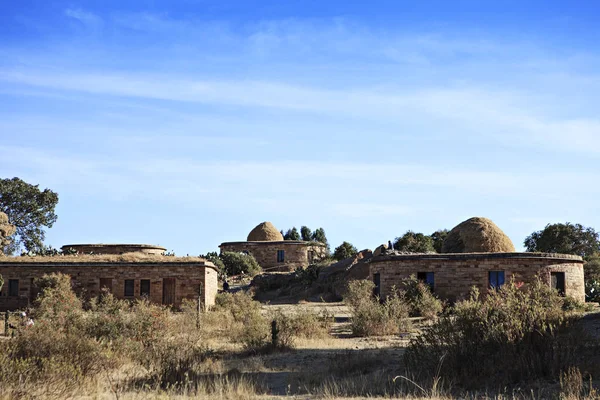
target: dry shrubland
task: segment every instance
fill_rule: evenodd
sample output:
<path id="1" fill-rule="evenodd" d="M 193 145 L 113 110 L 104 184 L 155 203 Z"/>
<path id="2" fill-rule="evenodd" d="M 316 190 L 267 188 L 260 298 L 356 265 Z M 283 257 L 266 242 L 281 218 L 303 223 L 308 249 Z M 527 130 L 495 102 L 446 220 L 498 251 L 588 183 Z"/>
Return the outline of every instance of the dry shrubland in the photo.
<path id="1" fill-rule="evenodd" d="M 198 314 L 196 304 L 186 301 L 178 312 L 143 301 L 130 302 L 116 299 L 108 293 L 88 301 L 77 298 L 71 290 L 69 276 L 48 274 L 36 284 L 42 289 L 32 313 L 36 323 L 32 328 L 20 327 L 13 338 L 0 341 L 0 399 L 23 398 L 113 397 L 118 398 L 203 398 L 244 399 L 267 398 L 274 385 L 279 385 L 279 394 L 299 394 L 313 398 L 391 397 L 414 398 L 539 398 L 590 399 L 599 397 L 590 382 L 598 372 L 594 362 L 598 345 L 584 340 L 584 336 L 572 329 L 579 305 L 560 297 L 542 284 L 520 291 L 514 283 L 484 298 L 477 295 L 440 313 L 440 303 L 427 288 L 412 280 L 383 303 L 372 297 L 372 283 L 361 281 L 351 283 L 346 297 L 351 311 L 349 326 L 360 338 L 330 338 L 334 315 L 296 306 L 292 312 L 262 306 L 245 292 L 219 294 L 216 306 L 210 311 Z M 384 344 L 398 333 L 420 329 L 424 332 L 412 340 L 404 356 L 404 349 Z M 415 326 L 414 313 L 430 318 L 426 324 Z M 547 382 L 531 391 L 530 381 Z M 383 333 L 393 335 L 388 338 L 368 338 Z M 350 341 L 351 345 L 336 347 L 342 341 Z M 376 347 L 358 347 L 360 343 Z M 274 342 L 272 321 L 276 328 Z"/>

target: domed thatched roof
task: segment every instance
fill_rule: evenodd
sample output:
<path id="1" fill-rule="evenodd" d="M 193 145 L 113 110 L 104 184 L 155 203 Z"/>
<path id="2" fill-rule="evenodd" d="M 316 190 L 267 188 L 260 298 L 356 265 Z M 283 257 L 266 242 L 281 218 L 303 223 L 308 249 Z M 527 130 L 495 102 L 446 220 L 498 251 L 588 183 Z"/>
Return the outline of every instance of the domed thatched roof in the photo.
<path id="1" fill-rule="evenodd" d="M 263 222 L 258 225 L 250 232 L 248 236 L 247 241 L 283 241 L 284 239 L 282 235 L 275 227 L 271 222 Z"/>
<path id="2" fill-rule="evenodd" d="M 486 252 L 515 252 L 515 247 L 510 239 L 494 222 L 489 219 L 480 217 L 473 217 L 461 223 L 451 230 L 445 240 L 442 247 L 442 253 L 463 253 Z"/>

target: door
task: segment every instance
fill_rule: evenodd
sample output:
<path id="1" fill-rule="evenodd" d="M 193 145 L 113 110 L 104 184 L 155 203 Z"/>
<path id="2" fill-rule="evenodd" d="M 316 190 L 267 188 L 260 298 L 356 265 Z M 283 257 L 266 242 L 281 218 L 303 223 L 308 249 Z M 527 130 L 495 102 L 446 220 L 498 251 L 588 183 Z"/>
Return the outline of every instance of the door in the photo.
<path id="1" fill-rule="evenodd" d="M 373 276 L 373 281 L 375 286 L 373 290 L 373 295 L 379 297 L 380 295 L 381 290 L 380 285 L 380 273 L 375 273 Z"/>
<path id="2" fill-rule="evenodd" d="M 173 305 L 175 301 L 175 278 L 163 278 L 163 304 L 166 305 Z"/>
<path id="3" fill-rule="evenodd" d="M 551 275 L 551 287 L 559 292 L 560 295 L 564 296 L 565 294 L 565 273 L 563 272 L 552 272 Z"/>

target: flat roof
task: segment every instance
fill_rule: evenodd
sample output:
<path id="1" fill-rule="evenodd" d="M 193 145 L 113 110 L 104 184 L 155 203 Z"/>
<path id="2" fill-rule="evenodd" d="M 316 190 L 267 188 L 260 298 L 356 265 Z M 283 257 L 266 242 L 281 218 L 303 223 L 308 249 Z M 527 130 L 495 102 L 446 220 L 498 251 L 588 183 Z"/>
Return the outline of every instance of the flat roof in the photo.
<path id="1" fill-rule="evenodd" d="M 120 255 L 68 255 L 46 256 L 18 256 L 14 257 L 6 256 L 0 256 L 0 266 L 13 266 L 17 264 L 21 266 L 30 266 L 44 264 L 51 266 L 70 265 L 92 266 L 105 265 L 138 265 L 142 264 L 151 265 L 177 264 L 206 266 L 216 270 L 218 270 L 213 263 L 201 257 L 179 257 L 155 255 L 136 253 L 127 253 Z"/>
<path id="2" fill-rule="evenodd" d="M 372 258 L 369 262 L 373 263 L 394 260 L 413 260 L 417 259 L 432 260 L 455 260 L 478 259 L 545 259 L 568 260 L 583 263 L 583 258 L 576 255 L 552 253 L 515 252 L 509 253 L 455 253 L 433 254 L 383 254 Z"/>
<path id="3" fill-rule="evenodd" d="M 142 248 L 159 249 L 166 250 L 166 248 L 161 246 L 148 244 L 122 244 L 114 243 L 106 244 L 100 243 L 90 244 L 81 243 L 77 244 L 67 244 L 62 246 L 61 249 L 72 247 L 97 247 L 101 248 L 112 247 L 133 247 Z"/>
<path id="4" fill-rule="evenodd" d="M 285 240 L 281 241 L 242 241 L 224 242 L 219 245 L 220 247 L 224 245 L 243 244 L 256 245 L 279 244 L 290 244 L 305 245 L 320 246 L 324 247 L 326 245 L 320 242 L 304 241 Z"/>

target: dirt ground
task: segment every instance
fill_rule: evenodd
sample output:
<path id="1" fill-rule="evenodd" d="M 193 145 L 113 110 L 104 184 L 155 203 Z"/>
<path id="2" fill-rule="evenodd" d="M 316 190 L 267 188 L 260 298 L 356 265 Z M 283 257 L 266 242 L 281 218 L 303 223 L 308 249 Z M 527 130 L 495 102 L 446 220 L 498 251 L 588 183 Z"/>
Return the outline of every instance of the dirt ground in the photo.
<path id="1" fill-rule="evenodd" d="M 341 303 L 308 303 L 263 305 L 264 313 L 277 310 L 290 315 L 304 308 L 316 313 L 326 312 L 334 318 L 330 337 L 310 340 L 296 340 L 294 349 L 289 351 L 240 359 L 225 360 L 226 367 L 245 375 L 256 377 L 268 393 L 276 396 L 308 393 L 328 377 L 334 378 L 352 372 L 367 375 L 377 373 L 388 376 L 390 380 L 400 371 L 402 356 L 411 335 L 358 338 L 351 336 L 348 307 Z"/>

